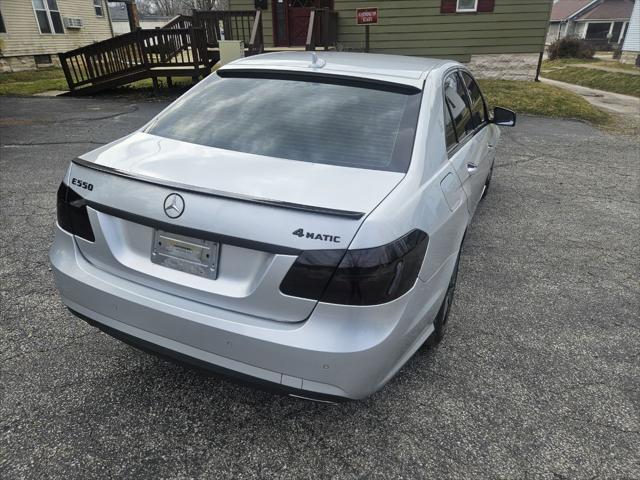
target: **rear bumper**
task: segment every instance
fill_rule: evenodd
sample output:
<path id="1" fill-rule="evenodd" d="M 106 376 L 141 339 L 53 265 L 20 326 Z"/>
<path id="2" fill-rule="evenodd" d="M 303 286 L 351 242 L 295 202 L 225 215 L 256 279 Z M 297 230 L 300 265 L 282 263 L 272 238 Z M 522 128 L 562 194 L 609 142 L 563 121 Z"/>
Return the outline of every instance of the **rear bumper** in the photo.
<path id="1" fill-rule="evenodd" d="M 57 227 L 55 240 L 50 252 L 50 259 L 63 302 L 75 313 L 113 336 L 138 347 L 194 366 L 256 384 L 263 388 L 272 388 L 296 395 L 324 400 L 364 398 L 382 387 L 407 360 L 432 331 L 431 324 L 441 300 L 446 284 L 440 290 L 419 280 L 413 290 L 393 302 L 373 307 L 355 307 L 319 304 L 307 321 L 292 324 L 268 320 L 219 309 L 153 289 L 115 276 L 96 268 L 81 255 L 72 236 Z"/>
<path id="2" fill-rule="evenodd" d="M 237 371 L 221 367 L 161 346 L 159 345 L 125 333 L 94 320 L 76 311 L 69 309 L 70 312 L 90 325 L 97 328 L 116 339 L 145 352 L 181 365 L 185 365 L 205 373 L 223 377 L 262 389 L 279 393 L 292 395 L 317 401 L 335 403 L 344 401 L 346 397 L 341 397 L 311 392 L 264 380 L 257 377 L 243 374 Z"/>

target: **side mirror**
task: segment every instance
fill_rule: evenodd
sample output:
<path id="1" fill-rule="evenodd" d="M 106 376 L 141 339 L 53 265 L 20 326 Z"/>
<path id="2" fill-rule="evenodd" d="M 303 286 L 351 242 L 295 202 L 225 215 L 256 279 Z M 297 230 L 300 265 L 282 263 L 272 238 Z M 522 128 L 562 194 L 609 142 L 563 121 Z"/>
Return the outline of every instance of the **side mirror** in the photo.
<path id="1" fill-rule="evenodd" d="M 508 126 L 512 127 L 516 125 L 516 115 L 513 111 L 500 107 L 495 107 L 493 115 L 493 122 L 497 125 L 504 126 Z"/>

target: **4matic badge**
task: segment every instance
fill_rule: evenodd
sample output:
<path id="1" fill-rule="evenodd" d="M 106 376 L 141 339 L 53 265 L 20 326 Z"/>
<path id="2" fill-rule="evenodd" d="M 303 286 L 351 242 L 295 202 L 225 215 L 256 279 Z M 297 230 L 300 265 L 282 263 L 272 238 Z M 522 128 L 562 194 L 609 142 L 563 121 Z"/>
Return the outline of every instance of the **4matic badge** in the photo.
<path id="1" fill-rule="evenodd" d="M 327 242 L 340 243 L 342 237 L 333 235 L 316 233 L 307 231 L 306 233 L 301 227 L 293 232 L 292 231 L 293 235 L 297 236 L 301 238 L 304 237 L 310 239 L 326 241 Z"/>

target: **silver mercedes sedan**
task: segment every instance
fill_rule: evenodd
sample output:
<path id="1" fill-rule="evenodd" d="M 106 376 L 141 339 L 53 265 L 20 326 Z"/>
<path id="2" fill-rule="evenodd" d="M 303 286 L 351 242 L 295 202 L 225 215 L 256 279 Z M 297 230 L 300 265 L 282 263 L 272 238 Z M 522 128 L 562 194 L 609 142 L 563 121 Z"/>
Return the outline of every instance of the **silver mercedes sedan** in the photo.
<path id="1" fill-rule="evenodd" d="M 320 400 L 363 399 L 384 386 L 426 340 L 440 341 L 454 295 L 461 245 L 479 201 L 488 193 L 500 125 L 515 125 L 515 113 L 499 108 L 490 113 L 477 82 L 463 65 L 452 61 L 370 54 L 297 52 L 254 56 L 228 64 L 186 93 L 138 131 L 72 160 L 57 194 L 57 232 L 49 255 L 62 301 L 74 314 L 115 337 L 149 352 L 296 396 Z"/>

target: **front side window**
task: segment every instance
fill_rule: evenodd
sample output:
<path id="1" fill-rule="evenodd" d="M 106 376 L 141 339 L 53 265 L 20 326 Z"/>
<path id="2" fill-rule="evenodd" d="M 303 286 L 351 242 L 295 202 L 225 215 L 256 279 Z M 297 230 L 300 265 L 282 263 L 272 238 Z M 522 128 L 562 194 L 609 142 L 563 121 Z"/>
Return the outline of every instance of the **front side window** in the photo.
<path id="1" fill-rule="evenodd" d="M 93 3 L 96 16 L 102 17 L 103 15 L 103 9 L 102 0 L 93 0 Z"/>
<path id="2" fill-rule="evenodd" d="M 191 143 L 251 154 L 329 165 L 400 172 L 406 172 L 409 166 L 417 122 L 421 94 L 419 90 L 395 89 L 383 89 L 358 82 L 345 83 L 335 79 L 313 79 L 288 76 L 275 78 L 266 74 L 266 79 L 221 71 L 205 86 L 181 98 L 151 123 L 146 133 Z"/>
<path id="3" fill-rule="evenodd" d="M 476 12 L 477 10 L 477 0 L 457 0 L 456 9 L 457 12 Z"/>
<path id="4" fill-rule="evenodd" d="M 487 119 L 486 108 L 482 94 L 476 81 L 466 72 L 461 72 L 462 77 L 469 93 L 472 116 L 476 126 L 484 124 Z"/>
<path id="5" fill-rule="evenodd" d="M 64 34 L 64 29 L 61 14 L 60 14 L 56 0 L 32 0 L 32 4 L 35 12 L 39 27 L 40 33 L 45 34 L 49 34 L 53 33 L 60 34 Z"/>
<path id="6" fill-rule="evenodd" d="M 472 134 L 475 128 L 471 113 L 469 106 L 470 104 L 465 86 L 457 73 L 452 73 L 446 78 L 444 83 L 445 103 L 451 114 L 458 140 L 463 140 L 467 135 Z"/>

